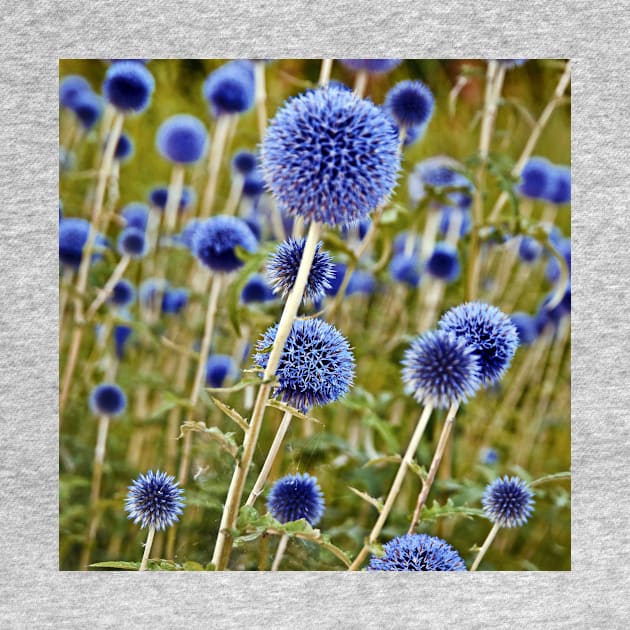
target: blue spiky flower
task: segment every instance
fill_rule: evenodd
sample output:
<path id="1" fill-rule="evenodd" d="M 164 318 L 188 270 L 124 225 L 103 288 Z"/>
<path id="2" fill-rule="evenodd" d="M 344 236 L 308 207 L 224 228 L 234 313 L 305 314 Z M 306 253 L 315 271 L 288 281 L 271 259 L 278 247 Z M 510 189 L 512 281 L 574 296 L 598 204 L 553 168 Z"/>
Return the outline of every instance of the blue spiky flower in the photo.
<path id="1" fill-rule="evenodd" d="M 397 134 L 391 119 L 387 114 L 368 100 L 360 99 L 347 91 L 332 86 L 308 91 L 288 100 L 272 121 L 263 142 L 262 151 L 262 166 L 267 184 L 277 200 L 281 211 L 334 226 L 345 225 L 364 218 L 390 196 L 395 185 L 400 163 Z"/>
<path id="2" fill-rule="evenodd" d="M 162 296 L 162 300 L 161 309 L 163 314 L 178 314 L 185 308 L 188 302 L 189 294 L 188 289 L 182 287 L 176 288 L 172 288 L 168 287 L 164 292 Z"/>
<path id="3" fill-rule="evenodd" d="M 174 477 L 164 472 L 149 470 L 146 474 L 142 474 L 132 482 L 125 503 L 125 510 L 129 513 L 128 518 L 133 520 L 135 524 L 140 523 L 141 528 L 152 527 L 158 531 L 164 530 L 179 520 L 179 516 L 183 513 L 183 489 L 179 488 L 179 483 L 175 481 Z"/>
<path id="4" fill-rule="evenodd" d="M 427 262 L 426 267 L 427 272 L 434 277 L 447 282 L 452 282 L 458 278 L 460 273 L 460 265 L 456 248 L 446 242 L 442 242 L 436 244 L 432 253 Z"/>
<path id="5" fill-rule="evenodd" d="M 320 521 L 325 509 L 323 494 L 317 482 L 316 478 L 305 473 L 292 475 L 288 475 L 275 482 L 270 491 L 267 500 L 267 506 L 269 511 L 274 518 L 282 523 L 305 519 L 310 525 L 314 526 Z"/>
<path id="6" fill-rule="evenodd" d="M 335 327 L 320 319 L 295 320 L 285 345 L 276 372 L 279 384 L 275 391 L 275 395 L 280 396 L 282 400 L 301 410 L 334 402 L 345 394 L 353 384 L 355 363 L 349 343 Z M 277 324 L 267 330 L 257 345 L 254 360 L 257 366 L 264 369 L 267 364 L 270 350 L 276 337 Z"/>
<path id="7" fill-rule="evenodd" d="M 205 220 L 199 224 L 195 230 L 192 238 L 193 252 L 204 266 L 218 272 L 230 272 L 234 271 L 243 265 L 243 261 L 237 256 L 236 247 L 240 247 L 249 252 L 257 251 L 258 243 L 249 226 L 240 218 L 224 215 L 218 215 Z"/>
<path id="8" fill-rule="evenodd" d="M 305 245 L 306 239 L 298 239 L 291 238 L 279 244 L 276 250 L 270 257 L 266 265 L 267 276 L 275 293 L 285 297 L 292 289 L 296 280 Z M 334 270 L 331 257 L 327 252 L 322 250 L 323 243 L 319 242 L 316 247 L 315 253 L 304 292 L 304 301 L 314 301 L 323 296 L 327 289 L 331 289 L 331 281 L 334 275 Z"/>
<path id="9" fill-rule="evenodd" d="M 545 158 L 534 156 L 528 160 L 523 169 L 521 175 L 521 181 L 517 188 L 518 191 L 522 196 L 534 199 L 544 199 L 549 190 L 553 175 L 553 165 Z"/>
<path id="10" fill-rule="evenodd" d="M 238 374 L 238 369 L 232 357 L 228 355 L 220 354 L 214 354 L 209 357 L 206 364 L 206 374 L 205 381 L 207 386 L 215 388 L 222 388 L 227 379 L 235 378 Z"/>
<path id="11" fill-rule="evenodd" d="M 112 417 L 116 417 L 123 413 L 127 405 L 127 399 L 125 393 L 118 385 L 109 383 L 102 383 L 93 389 L 89 398 L 89 405 L 92 412 L 96 415 L 103 415 Z"/>
<path id="12" fill-rule="evenodd" d="M 257 166 L 257 156 L 252 152 L 243 150 L 236 153 L 232 160 L 232 167 L 235 172 L 243 176 L 247 175 L 255 170 Z"/>
<path id="13" fill-rule="evenodd" d="M 394 538 L 383 546 L 386 555 L 379 557 L 373 555 L 367 568 L 368 571 L 467 571 L 466 567 L 464 562 L 457 551 L 445 541 L 435 536 L 413 533 Z"/>
<path id="14" fill-rule="evenodd" d="M 427 86 L 420 81 L 407 80 L 397 83 L 388 93 L 385 100 L 384 107 L 393 118 L 399 126 L 407 128 L 427 126 L 433 112 L 434 102 L 433 94 Z"/>
<path id="15" fill-rule="evenodd" d="M 402 59 L 372 59 L 341 59 L 342 64 L 354 71 L 365 71 L 372 74 L 377 74 L 389 72 L 402 63 Z"/>
<path id="16" fill-rule="evenodd" d="M 108 68 L 103 85 L 103 94 L 108 101 L 121 112 L 130 113 L 139 113 L 148 107 L 155 85 L 155 81 L 153 76 L 144 65 L 129 61 L 115 62 Z"/>
<path id="17" fill-rule="evenodd" d="M 453 308 L 443 315 L 438 324 L 441 330 L 451 333 L 461 338 L 473 348 L 478 357 L 481 371 L 480 376 L 482 383 L 487 386 L 497 383 L 502 377 L 508 368 L 519 344 L 518 335 L 516 328 L 508 316 L 496 307 L 480 302 L 469 302 Z"/>
<path id="18" fill-rule="evenodd" d="M 148 250 L 148 240 L 145 232 L 137 228 L 131 227 L 126 227 L 121 233 L 118 239 L 117 246 L 118 250 L 121 255 L 128 256 L 134 259 L 141 258 L 145 256 Z"/>
<path id="19" fill-rule="evenodd" d="M 480 386 L 480 369 L 478 357 L 473 348 L 468 345 L 466 341 L 451 334 L 441 331 L 429 331 L 415 338 L 404 354 L 402 376 L 407 390 L 419 403 L 431 405 L 440 408 L 446 408 L 455 403 L 465 402 L 467 398 L 474 395 Z"/>
<path id="20" fill-rule="evenodd" d="M 529 485 L 516 475 L 510 478 L 506 475 L 502 478 L 498 478 L 486 487 L 482 499 L 483 510 L 488 519 L 494 523 L 499 523 L 502 527 L 511 528 L 521 526 L 526 523 L 532 512 L 534 503 L 533 498 L 534 494 Z"/>
<path id="21" fill-rule="evenodd" d="M 108 299 L 109 303 L 119 308 L 129 307 L 135 299 L 136 295 L 135 289 L 132 283 L 123 278 L 114 285 L 112 292 Z"/>

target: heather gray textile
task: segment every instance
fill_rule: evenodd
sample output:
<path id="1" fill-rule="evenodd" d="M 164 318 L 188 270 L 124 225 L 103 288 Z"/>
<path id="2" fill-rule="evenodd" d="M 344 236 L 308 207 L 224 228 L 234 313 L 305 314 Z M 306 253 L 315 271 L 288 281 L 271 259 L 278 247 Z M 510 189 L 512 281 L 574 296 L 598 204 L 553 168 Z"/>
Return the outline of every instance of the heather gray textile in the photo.
<path id="1" fill-rule="evenodd" d="M 404 2 L 397 0 L 254 1 L 235 3 L 220 1 L 68 2 L 6 0 L 2 8 L 0 84 L 3 295 L 0 366 L 2 571 L 0 597 L 0 628 L 172 627 L 271 628 L 625 628 L 630 614 L 628 592 L 628 549 L 627 450 L 630 439 L 627 353 L 630 349 L 626 302 L 628 298 L 628 163 L 630 156 L 627 44 L 630 21 L 629 2 L 556 1 Z M 573 571 L 564 573 L 368 574 L 59 573 L 57 569 L 57 226 L 57 58 L 62 57 L 136 57 L 570 57 L 574 58 L 573 103 Z"/>

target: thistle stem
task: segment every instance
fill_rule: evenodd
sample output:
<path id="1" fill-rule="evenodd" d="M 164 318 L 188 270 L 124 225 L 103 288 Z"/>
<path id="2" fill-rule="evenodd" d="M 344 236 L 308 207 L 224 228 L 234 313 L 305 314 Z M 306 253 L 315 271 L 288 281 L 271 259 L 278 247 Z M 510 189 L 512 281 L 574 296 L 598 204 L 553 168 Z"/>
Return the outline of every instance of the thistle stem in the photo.
<path id="1" fill-rule="evenodd" d="M 401 488 L 408 469 L 411 465 L 421 439 L 430 418 L 433 409 L 433 405 L 426 405 L 422 412 L 403 458 L 401 462 L 382 509 L 377 520 L 370 533 L 367 541 L 349 568 L 350 572 L 358 570 L 363 561 L 367 556 L 369 552 L 369 548 L 377 539 L 390 513 Z"/>
<path id="2" fill-rule="evenodd" d="M 423 485 L 409 528 L 408 533 L 414 533 L 417 524 L 421 517 L 421 513 L 432 486 L 439 467 L 451 433 L 454 424 L 454 420 L 459 407 L 459 403 L 452 403 L 449 409 L 428 474 L 426 480 Z"/>
<path id="3" fill-rule="evenodd" d="M 117 283 L 120 281 L 128 266 L 131 258 L 126 255 L 122 257 L 106 283 L 88 309 L 86 315 L 86 321 L 90 321 L 102 304 L 108 299 Z"/>
<path id="4" fill-rule="evenodd" d="M 224 214 L 229 215 L 234 215 L 238 206 L 238 203 L 241 197 L 244 183 L 244 177 L 239 173 L 235 173 L 233 177 L 228 198 L 225 205 Z"/>
<path id="5" fill-rule="evenodd" d="M 200 217 L 203 219 L 210 216 L 215 197 L 222 158 L 231 121 L 231 115 L 222 115 L 217 118 L 213 140 L 210 151 L 208 165 L 208 179 L 203 198 L 200 211 Z"/>
<path id="6" fill-rule="evenodd" d="M 265 134 L 267 122 L 266 97 L 267 98 L 265 76 L 265 61 L 255 61 L 254 66 L 255 92 L 255 105 L 256 109 L 259 134 L 261 142 Z"/>
<path id="7" fill-rule="evenodd" d="M 165 228 L 166 234 L 170 236 L 175 232 L 177 220 L 177 216 L 183 190 L 184 182 L 184 168 L 180 163 L 173 166 L 167 197 L 165 209 Z"/>
<path id="8" fill-rule="evenodd" d="M 139 571 L 146 571 L 147 566 L 149 557 L 155 534 L 155 528 L 150 525 L 147 538 L 144 548 L 144 552 Z"/>
<path id="9" fill-rule="evenodd" d="M 279 542 L 275 557 L 272 566 L 271 571 L 278 571 L 285 552 L 288 543 L 289 537 L 287 534 L 283 534 Z"/>
<path id="10" fill-rule="evenodd" d="M 366 70 L 362 70 L 356 73 L 354 87 L 354 91 L 355 95 L 359 98 L 363 98 L 366 90 L 368 78 L 368 74 Z"/>
<path id="11" fill-rule="evenodd" d="M 472 565 L 470 571 L 476 571 L 484 556 L 494 540 L 498 532 L 502 528 L 499 522 L 495 523 L 487 536 Z"/>

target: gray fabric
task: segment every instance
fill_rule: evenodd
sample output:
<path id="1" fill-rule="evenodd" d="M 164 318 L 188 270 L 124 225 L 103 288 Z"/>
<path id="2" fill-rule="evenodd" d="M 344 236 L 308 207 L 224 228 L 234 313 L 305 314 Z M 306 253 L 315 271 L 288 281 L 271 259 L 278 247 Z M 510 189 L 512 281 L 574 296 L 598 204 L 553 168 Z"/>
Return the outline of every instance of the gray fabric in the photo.
<path id="1" fill-rule="evenodd" d="M 629 2 L 599 3 L 589 1 L 523 2 L 425 2 L 326 0 L 318 3 L 269 0 L 235 4 L 216 0 L 141 2 L 12 2 L 2 3 L 0 84 L 3 295 L 0 368 L 2 572 L 0 594 L 0 627 L 59 628 L 112 627 L 333 628 L 490 627 L 495 628 L 626 627 L 630 612 L 628 593 L 628 510 L 626 472 L 629 422 L 627 307 L 627 198 L 630 110 L 627 97 L 627 39 L 630 28 Z M 573 348 L 573 569 L 572 573 L 384 574 L 64 574 L 57 571 L 57 227 L 57 58 L 109 56 L 172 57 L 396 56 L 401 57 L 574 57 L 573 236 L 574 283 Z"/>

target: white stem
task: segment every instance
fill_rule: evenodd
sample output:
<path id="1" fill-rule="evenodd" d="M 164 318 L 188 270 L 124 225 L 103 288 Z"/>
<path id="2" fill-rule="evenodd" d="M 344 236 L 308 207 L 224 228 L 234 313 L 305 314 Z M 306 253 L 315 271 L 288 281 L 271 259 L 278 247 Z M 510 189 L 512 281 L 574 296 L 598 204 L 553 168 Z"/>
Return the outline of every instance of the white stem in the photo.
<path id="1" fill-rule="evenodd" d="M 368 78 L 368 74 L 366 70 L 362 70 L 357 73 L 355 78 L 354 91 L 355 95 L 360 98 L 364 96 L 367 85 Z"/>
<path id="2" fill-rule="evenodd" d="M 464 212 L 457 210 L 451 210 L 449 217 L 449 223 L 447 233 L 445 239 L 446 243 L 454 247 L 456 247 L 459 241 L 461 229 L 464 219 Z"/>
<path id="3" fill-rule="evenodd" d="M 184 181 L 184 167 L 179 164 L 173 165 L 170 184 L 168 189 L 167 200 L 165 208 L 165 230 L 167 235 L 172 235 L 175 231 L 179 206 L 182 196 Z"/>
<path id="4" fill-rule="evenodd" d="M 104 302 L 108 299 L 117 283 L 120 281 L 128 266 L 131 259 L 128 255 L 124 255 L 121 259 L 104 286 L 100 291 L 97 297 L 90 306 L 86 314 L 86 320 L 89 321 Z"/>
<path id="5" fill-rule="evenodd" d="M 231 115 L 222 115 L 217 118 L 214 135 L 209 156 L 208 167 L 208 179 L 200 211 L 200 218 L 206 218 L 210 216 L 215 197 L 218 180 L 223 153 L 232 117 Z"/>
<path id="6" fill-rule="evenodd" d="M 255 103 L 257 114 L 257 119 L 260 139 L 263 139 L 266 131 L 267 117 L 266 102 L 265 67 L 265 61 L 256 61 L 254 65 L 255 91 Z"/>
<path id="7" fill-rule="evenodd" d="M 422 262 L 426 262 L 430 257 L 433 252 L 435 244 L 440 221 L 440 210 L 429 208 L 423 233 L 420 246 L 420 258 Z"/>
<path id="8" fill-rule="evenodd" d="M 143 557 L 139 571 L 145 571 L 147 567 L 149 557 L 155 534 L 155 528 L 152 526 L 150 526 L 147 538 L 144 549 Z"/>
<path id="9" fill-rule="evenodd" d="M 287 534 L 283 534 L 279 542 L 275 557 L 272 566 L 271 571 L 278 571 L 285 552 L 288 543 L 289 537 Z"/>
<path id="10" fill-rule="evenodd" d="M 323 86 L 327 85 L 330 79 L 332 68 L 333 63 L 333 59 L 323 59 L 320 71 L 319 81 L 319 85 Z"/>
<path id="11" fill-rule="evenodd" d="M 240 173 L 234 173 L 229 194 L 228 199 L 225 205 L 224 214 L 229 215 L 234 215 L 236 211 L 243 190 L 244 178 Z"/>
<path id="12" fill-rule="evenodd" d="M 490 531 L 477 555 L 472 566 L 471 567 L 470 571 L 476 571 L 484 556 L 494 540 L 498 532 L 501 528 L 500 523 L 496 522 Z"/>

